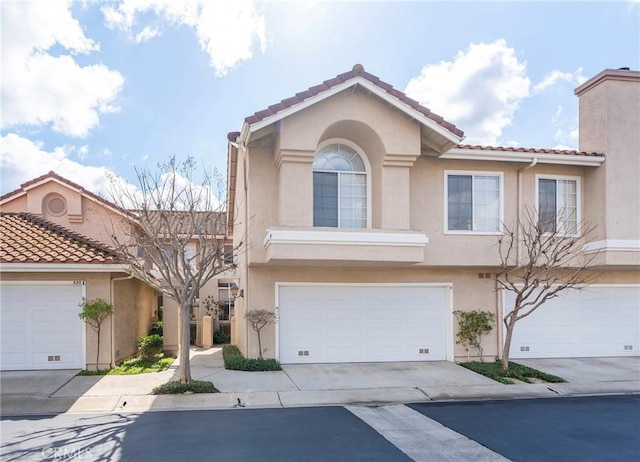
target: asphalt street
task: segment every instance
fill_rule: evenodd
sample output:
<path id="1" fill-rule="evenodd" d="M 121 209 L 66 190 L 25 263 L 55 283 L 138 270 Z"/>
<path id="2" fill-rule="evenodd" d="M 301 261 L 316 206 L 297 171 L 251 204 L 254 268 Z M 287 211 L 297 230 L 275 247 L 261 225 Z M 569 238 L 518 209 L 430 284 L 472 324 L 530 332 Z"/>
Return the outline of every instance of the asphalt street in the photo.
<path id="1" fill-rule="evenodd" d="M 358 461 L 411 461 L 408 457 L 369 426 L 343 407 L 271 409 L 255 410 L 150 412 L 142 414 L 76 415 L 67 414 L 54 417 L 2 419 L 2 447 L 0 454 L 2 461 L 84 460 L 91 461 L 101 460 L 160 461 Z"/>
<path id="2" fill-rule="evenodd" d="M 510 459 L 522 462 L 554 461 L 607 462 L 640 461 L 640 395 L 622 395 L 618 396 L 603 396 L 495 401 L 415 404 L 408 406 L 424 415 Z"/>
<path id="3" fill-rule="evenodd" d="M 640 461 L 640 395 L 591 397 L 470 402 L 436 402 L 407 405 L 225 410 L 213 411 L 180 411 L 89 415 L 85 414 L 67 414 L 33 417 L 5 417 L 0 423 L 1 461 L 117 460 L 154 461 L 364 461 L 495 461 L 509 459 L 516 461 Z"/>

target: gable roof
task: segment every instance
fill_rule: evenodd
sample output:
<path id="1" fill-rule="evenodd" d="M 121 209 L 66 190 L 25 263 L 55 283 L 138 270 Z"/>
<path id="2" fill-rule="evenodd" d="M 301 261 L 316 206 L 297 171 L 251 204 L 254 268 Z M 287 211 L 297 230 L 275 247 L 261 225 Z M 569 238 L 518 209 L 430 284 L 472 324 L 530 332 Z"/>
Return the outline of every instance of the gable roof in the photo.
<path id="1" fill-rule="evenodd" d="M 130 219 L 137 218 L 127 210 L 104 198 L 86 189 L 78 184 L 59 175 L 53 171 L 48 172 L 48 173 L 28 181 L 20 185 L 20 188 L 0 196 L 0 205 L 26 194 L 29 190 L 48 182 L 53 181 L 63 185 L 83 195 L 113 211 L 125 216 Z"/>
<path id="2" fill-rule="evenodd" d="M 349 71 L 338 75 L 334 78 L 325 81 L 265 109 L 246 117 L 240 137 L 243 142 L 249 134 L 324 99 L 348 88 L 359 85 L 365 88 L 388 102 L 401 111 L 437 132 L 455 144 L 462 140 L 465 133 L 454 125 L 395 88 L 378 77 L 365 71 L 363 65 L 357 64 Z"/>
<path id="3" fill-rule="evenodd" d="M 39 217 L 26 213 L 20 213 L 0 212 L 0 263 L 32 263 L 95 264 L 114 264 L 121 263 L 115 250 L 61 226 Z"/>

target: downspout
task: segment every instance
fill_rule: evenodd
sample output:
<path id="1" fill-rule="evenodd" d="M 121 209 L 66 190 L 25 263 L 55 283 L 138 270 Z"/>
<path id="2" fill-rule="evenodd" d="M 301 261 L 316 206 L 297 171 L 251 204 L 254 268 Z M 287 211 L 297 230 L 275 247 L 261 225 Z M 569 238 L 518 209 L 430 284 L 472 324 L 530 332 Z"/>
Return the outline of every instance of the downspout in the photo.
<path id="1" fill-rule="evenodd" d="M 243 161 L 244 165 L 243 178 L 243 185 L 245 192 L 246 203 L 245 204 L 245 226 L 247 243 L 246 244 L 246 256 L 244 268 L 244 280 L 242 284 L 244 288 L 243 306 L 245 316 L 248 310 L 248 300 L 250 292 L 249 289 L 248 266 L 250 259 L 249 252 L 251 247 L 248 245 L 249 231 L 249 195 L 248 191 L 249 161 L 246 143 L 248 140 L 242 142 L 240 146 L 243 152 Z M 249 333 L 248 324 L 245 320 L 245 351 L 248 358 L 249 355 Z"/>
<path id="2" fill-rule="evenodd" d="M 520 231 L 522 200 L 522 176 L 523 172 L 532 168 L 537 164 L 538 158 L 534 156 L 530 164 L 529 165 L 518 170 L 517 199 L 516 233 L 517 244 L 516 249 L 516 265 L 520 265 L 520 255 L 521 253 L 519 237 Z"/>
<path id="3" fill-rule="evenodd" d="M 111 357 L 110 366 L 115 368 L 115 360 L 114 362 L 115 354 L 115 342 L 114 344 L 115 336 L 115 319 L 116 311 L 114 306 L 114 313 L 111 319 L 111 337 L 110 341 L 111 345 Z M 124 277 L 116 278 L 111 279 L 110 295 L 112 306 L 115 302 L 115 294 L 114 287 L 116 281 L 130 280 L 135 276 L 132 274 L 128 274 L 130 275 Z"/>

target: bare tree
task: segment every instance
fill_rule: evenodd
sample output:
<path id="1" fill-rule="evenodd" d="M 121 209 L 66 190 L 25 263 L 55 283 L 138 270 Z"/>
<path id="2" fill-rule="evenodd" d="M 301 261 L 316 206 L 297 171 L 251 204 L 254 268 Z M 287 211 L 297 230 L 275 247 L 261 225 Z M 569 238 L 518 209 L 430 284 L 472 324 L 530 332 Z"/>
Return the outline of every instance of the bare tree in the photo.
<path id="1" fill-rule="evenodd" d="M 261 330 L 265 327 L 272 324 L 276 323 L 278 318 L 276 313 L 274 312 L 262 309 L 257 310 L 251 310 L 245 313 L 245 317 L 256 332 L 257 333 L 259 350 L 259 359 L 263 359 L 263 352 L 261 344 Z"/>
<path id="2" fill-rule="evenodd" d="M 228 253 L 237 254 L 237 248 L 224 250 L 229 238 L 223 202 L 218 202 L 213 193 L 222 191 L 222 179 L 215 173 L 203 172 L 200 181 L 195 182 L 194 175 L 197 167 L 192 157 L 181 163 L 171 157 L 166 163 L 159 163 L 155 172 L 145 168 L 135 170 L 139 184 L 137 188 L 117 180 L 111 182 L 111 193 L 118 206 L 131 209 L 132 221 L 120 231 L 113 229 L 113 241 L 131 267 L 136 276 L 177 303 L 179 307 L 179 374 L 181 383 L 189 383 L 191 379 L 189 356 L 191 310 L 200 290 L 206 283 L 217 275 L 235 267 L 235 258 L 229 260 Z"/>
<path id="3" fill-rule="evenodd" d="M 515 296 L 513 308 L 503 319 L 506 330 L 502 359 L 502 370 L 508 370 L 511 342 L 515 325 L 520 320 L 530 315 L 547 301 L 570 289 L 580 289 L 592 282 L 595 276 L 588 271 L 596 254 L 586 254 L 583 249 L 594 228 L 582 224 L 567 222 L 556 225 L 538 214 L 530 208 L 526 208 L 522 219 L 512 228 L 505 227 L 504 232 L 498 239 L 498 243 L 501 271 L 494 276 L 498 288 L 512 292 Z"/>

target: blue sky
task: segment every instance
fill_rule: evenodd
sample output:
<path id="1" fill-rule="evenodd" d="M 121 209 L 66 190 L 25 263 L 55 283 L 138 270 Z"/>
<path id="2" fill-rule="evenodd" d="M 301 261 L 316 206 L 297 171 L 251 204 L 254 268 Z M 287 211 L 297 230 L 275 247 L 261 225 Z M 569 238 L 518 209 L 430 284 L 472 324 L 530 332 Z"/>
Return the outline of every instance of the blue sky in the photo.
<path id="1" fill-rule="evenodd" d="M 0 193 L 11 191 L 27 180 L 53 170 L 95 192 L 106 195 L 109 171 L 135 183 L 133 166 L 152 166 L 172 155 L 182 158 L 188 155 L 225 173 L 227 132 L 241 129 L 244 117 L 351 68 L 356 63 L 454 123 L 466 133 L 466 144 L 577 148 L 577 100 L 572 89 L 605 68 L 629 67 L 640 70 L 640 1 L 596 2 L 212 2 L 202 0 L 46 1 L 2 1 L 2 59 L 1 180 Z"/>

